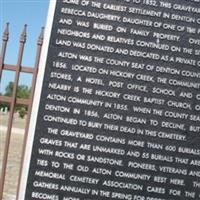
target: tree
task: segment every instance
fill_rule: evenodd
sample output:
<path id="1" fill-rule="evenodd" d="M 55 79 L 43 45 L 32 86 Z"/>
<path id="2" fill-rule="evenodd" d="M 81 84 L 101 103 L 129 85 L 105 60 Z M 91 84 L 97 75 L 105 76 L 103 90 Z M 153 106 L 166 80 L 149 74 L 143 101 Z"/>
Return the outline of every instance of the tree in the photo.
<path id="1" fill-rule="evenodd" d="M 17 89 L 17 98 L 21 98 L 28 99 L 30 96 L 30 90 L 28 86 L 26 85 L 19 85 Z M 13 84 L 14 86 L 13 82 L 9 82 L 9 83 L 6 87 L 5 91 L 4 96 L 12 96 L 13 88 Z"/>
<path id="2" fill-rule="evenodd" d="M 8 82 L 10 83 L 6 86 L 4 96 L 10 96 L 8 97 L 12 96 L 13 86 L 13 82 Z"/>
<path id="3" fill-rule="evenodd" d="M 19 85 L 17 89 L 17 98 L 29 99 L 30 97 L 31 88 L 30 90 L 29 87 L 25 85 Z M 23 118 L 24 118 L 27 113 L 28 107 L 24 105 L 18 105 L 14 108 L 16 109 L 14 110 L 18 112 L 20 117 Z M 6 86 L 4 96 L 10 96 L 8 97 L 12 96 L 14 83 L 12 82 L 8 82 L 10 83 Z"/>

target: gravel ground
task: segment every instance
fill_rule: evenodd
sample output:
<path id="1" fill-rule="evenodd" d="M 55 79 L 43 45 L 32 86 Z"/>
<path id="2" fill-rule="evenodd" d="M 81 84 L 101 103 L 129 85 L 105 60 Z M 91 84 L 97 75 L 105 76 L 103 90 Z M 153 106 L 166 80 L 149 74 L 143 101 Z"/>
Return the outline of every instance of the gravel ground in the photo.
<path id="1" fill-rule="evenodd" d="M 16 113 L 15 112 L 13 122 L 13 126 L 14 128 L 18 128 L 23 129 L 25 125 L 26 121 L 26 117 L 23 119 L 19 118 L 18 114 Z M 0 125 L 3 126 L 7 126 L 8 121 L 9 113 L 5 115 L 6 114 L 2 114 L 0 111 Z"/>
<path id="2" fill-rule="evenodd" d="M 20 167 L 23 138 L 23 130 L 25 125 L 26 119 L 22 119 L 17 116 L 19 115 L 15 113 L 13 123 L 13 127 L 12 131 L 10 147 L 9 152 L 7 168 L 5 182 L 4 191 L 4 195 L 3 200 L 15 200 L 16 193 L 18 180 L 18 175 Z M 3 151 L 5 143 L 5 138 L 6 134 L 5 133 L 7 128 L 8 117 L 9 113 L 5 114 L 4 114 L 0 112 L 0 168 L 1 170 L 2 166 Z"/>
<path id="3" fill-rule="evenodd" d="M 5 183 L 4 190 L 4 195 L 3 200 L 15 200 L 16 188 L 17 188 L 18 176 L 20 165 L 21 156 L 23 139 L 23 134 L 17 134 L 13 133 L 11 139 L 11 141 L 9 153 L 7 168 Z M 2 165 L 2 160 L 3 152 L 5 137 L 5 132 L 0 131 L 0 154 L 1 152 L 0 161 L 0 169 Z"/>

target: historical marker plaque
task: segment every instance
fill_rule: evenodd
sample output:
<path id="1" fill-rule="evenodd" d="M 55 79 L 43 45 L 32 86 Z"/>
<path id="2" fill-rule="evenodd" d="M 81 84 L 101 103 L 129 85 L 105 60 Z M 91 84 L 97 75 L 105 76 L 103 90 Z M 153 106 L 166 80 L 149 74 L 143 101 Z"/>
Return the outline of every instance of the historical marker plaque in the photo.
<path id="1" fill-rule="evenodd" d="M 60 0 L 51 2 L 50 12 L 42 63 L 40 69 L 32 119 L 23 176 L 24 182 L 21 186 L 21 199 L 70 200 L 164 200 L 200 200 L 200 4 L 199 0 Z"/>

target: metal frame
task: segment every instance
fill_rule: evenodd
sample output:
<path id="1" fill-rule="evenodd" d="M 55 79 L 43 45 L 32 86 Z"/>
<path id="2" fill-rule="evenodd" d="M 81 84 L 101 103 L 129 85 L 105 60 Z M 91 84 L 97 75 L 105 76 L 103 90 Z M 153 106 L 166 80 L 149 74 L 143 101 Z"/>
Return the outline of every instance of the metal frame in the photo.
<path id="1" fill-rule="evenodd" d="M 24 27 L 20 37 L 17 64 L 13 65 L 4 64 L 8 40 L 9 40 L 9 23 L 7 23 L 3 35 L 2 44 L 2 48 L 0 56 L 0 82 L 1 80 L 3 70 L 15 71 L 15 79 L 13 85 L 12 97 L 0 96 L 0 102 L 4 103 L 8 103 L 10 106 L 9 116 L 5 142 L 2 166 L 0 177 L 0 200 L 4 199 L 3 198 L 3 194 L 5 182 L 6 170 L 7 166 L 9 149 L 12 131 L 13 118 L 16 105 L 24 105 L 28 106 L 28 112 L 26 121 L 24 137 L 23 142 L 23 147 L 21 161 L 18 184 L 17 193 L 17 200 L 19 193 L 19 187 L 21 180 L 22 168 L 27 140 L 27 136 L 29 125 L 33 99 L 34 95 L 36 80 L 37 76 L 40 57 L 43 43 L 44 33 L 44 28 L 43 26 L 37 42 L 37 49 L 35 63 L 34 68 L 22 66 L 22 61 L 27 35 L 27 25 L 24 25 Z M 20 74 L 21 72 L 30 73 L 34 76 L 32 78 L 31 93 L 29 99 L 21 99 L 17 98 L 17 91 L 19 80 Z"/>

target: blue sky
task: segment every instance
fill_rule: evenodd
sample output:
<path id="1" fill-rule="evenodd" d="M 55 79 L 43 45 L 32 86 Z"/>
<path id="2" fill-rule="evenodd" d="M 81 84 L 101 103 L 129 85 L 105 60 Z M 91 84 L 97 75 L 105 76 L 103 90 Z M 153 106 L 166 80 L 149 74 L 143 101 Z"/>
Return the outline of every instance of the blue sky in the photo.
<path id="1" fill-rule="evenodd" d="M 16 64 L 19 45 L 19 37 L 22 31 L 24 24 L 28 24 L 28 31 L 27 40 L 24 53 L 23 64 L 25 66 L 34 66 L 37 39 L 40 32 L 41 26 L 45 26 L 48 9 L 49 1 L 51 0 L 0 0 L 0 33 L 1 39 L 6 22 L 10 23 L 9 31 L 10 29 L 10 36 L 6 55 L 5 64 Z M 12 72 L 4 71 L 1 83 L 0 92 L 4 91 L 5 87 L 9 81 L 13 81 L 14 77 L 14 73 Z M 20 74 L 20 84 L 24 84 L 26 85 L 31 83 L 31 75 Z"/>

